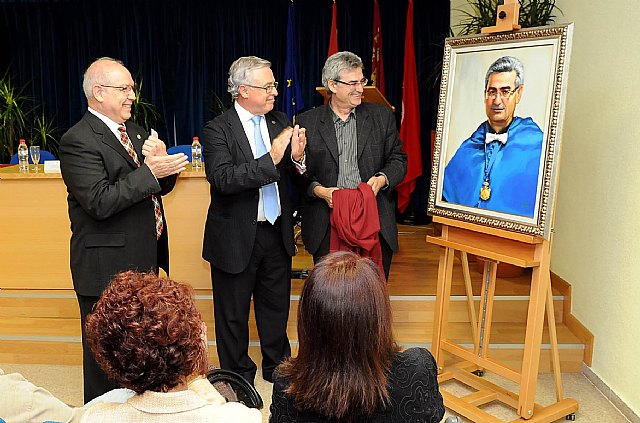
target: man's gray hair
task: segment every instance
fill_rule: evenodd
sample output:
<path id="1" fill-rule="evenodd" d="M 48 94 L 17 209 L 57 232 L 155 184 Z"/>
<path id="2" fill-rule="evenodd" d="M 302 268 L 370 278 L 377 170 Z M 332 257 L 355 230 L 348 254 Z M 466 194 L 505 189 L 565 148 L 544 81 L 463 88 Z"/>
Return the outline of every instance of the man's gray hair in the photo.
<path id="1" fill-rule="evenodd" d="M 253 83 L 251 79 L 253 71 L 263 68 L 270 68 L 272 63 L 268 61 L 255 56 L 248 56 L 244 57 L 241 57 L 234 61 L 230 67 L 228 81 L 228 91 L 235 100 L 239 95 L 239 88 L 241 84 L 248 84 Z"/>
<path id="2" fill-rule="evenodd" d="M 92 67 L 97 63 L 103 61 L 107 61 L 116 63 L 125 66 L 123 62 L 119 60 L 108 57 L 102 57 L 93 61 L 87 68 L 84 73 L 83 80 L 83 89 L 86 99 L 90 100 L 93 96 L 92 90 L 94 85 L 101 84 L 108 84 L 111 82 L 102 80 L 98 81 L 102 75 L 92 71 Z"/>
<path id="3" fill-rule="evenodd" d="M 340 80 L 340 74 L 344 71 L 348 71 L 359 68 L 362 69 L 364 68 L 361 58 L 353 53 L 346 51 L 342 52 L 339 52 L 332 55 L 327 59 L 322 70 L 322 84 L 326 89 L 328 94 L 331 95 L 331 91 L 328 84 L 330 80 Z"/>
<path id="4" fill-rule="evenodd" d="M 503 56 L 498 59 L 491 64 L 486 74 L 485 81 L 485 90 L 487 87 L 489 78 L 492 73 L 508 72 L 515 71 L 516 75 L 515 84 L 515 89 L 524 84 L 524 69 L 523 65 L 517 58 L 510 56 Z"/>

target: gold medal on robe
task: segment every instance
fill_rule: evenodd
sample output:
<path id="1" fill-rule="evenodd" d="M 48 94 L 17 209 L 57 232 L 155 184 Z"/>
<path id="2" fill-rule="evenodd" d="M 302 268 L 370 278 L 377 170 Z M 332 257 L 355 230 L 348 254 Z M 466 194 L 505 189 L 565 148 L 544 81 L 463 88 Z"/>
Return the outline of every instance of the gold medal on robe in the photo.
<path id="1" fill-rule="evenodd" d="M 489 186 L 489 182 L 487 181 L 486 180 L 480 190 L 480 196 L 481 200 L 485 201 L 489 200 L 489 199 L 491 195 L 491 189 Z"/>

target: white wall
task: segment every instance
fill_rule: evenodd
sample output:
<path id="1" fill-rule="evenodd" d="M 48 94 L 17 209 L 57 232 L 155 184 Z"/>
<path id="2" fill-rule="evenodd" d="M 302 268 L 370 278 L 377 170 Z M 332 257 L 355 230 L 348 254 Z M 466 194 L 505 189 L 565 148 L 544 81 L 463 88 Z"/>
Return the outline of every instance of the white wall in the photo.
<path id="1" fill-rule="evenodd" d="M 551 269 L 574 286 L 573 314 L 596 336 L 592 370 L 636 413 L 640 414 L 640 246 L 640 129 L 640 45 L 637 34 L 640 17 L 637 0 L 597 2 L 578 0 L 559 0 L 557 4 L 564 13 L 558 22 L 574 22 L 574 39 L 571 59 L 556 215 L 556 235 Z"/>
<path id="2" fill-rule="evenodd" d="M 640 24 L 640 8 L 635 0 L 606 1 L 558 0 L 557 5 L 564 13 L 556 18 L 556 23 L 575 22 L 564 125 L 552 260 L 552 270 L 573 286 L 573 314 L 596 336 L 592 369 L 636 414 L 640 414 L 640 274 L 640 126 L 640 42 L 637 35 Z M 467 2 L 463 0 L 452 0 L 452 26 L 456 25 L 461 15 L 454 10 Z"/>

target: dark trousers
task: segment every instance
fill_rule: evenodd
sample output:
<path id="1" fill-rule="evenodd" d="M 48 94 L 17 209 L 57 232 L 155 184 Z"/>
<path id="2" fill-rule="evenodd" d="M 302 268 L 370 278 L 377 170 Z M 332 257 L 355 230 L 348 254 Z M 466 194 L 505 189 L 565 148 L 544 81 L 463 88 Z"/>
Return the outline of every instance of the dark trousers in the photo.
<path id="1" fill-rule="evenodd" d="M 262 373 L 265 380 L 272 382 L 272 374 L 277 365 L 291 354 L 290 345 L 286 331 L 289 312 L 291 284 L 291 258 L 284 249 L 278 220 L 275 226 L 268 224 L 258 225 L 255 242 L 250 261 L 246 269 L 238 274 L 230 274 L 211 267 L 214 307 L 215 329 L 217 349 L 221 368 L 236 371 L 253 384 L 257 368 L 248 354 L 249 338 L 248 323 L 251 299 L 253 295 L 254 310 L 262 355 Z"/>
<path id="2" fill-rule="evenodd" d="M 93 309 L 99 298 L 95 296 L 83 296 L 76 293 L 80 309 L 82 332 L 83 362 L 84 401 L 86 403 L 98 396 L 118 387 L 115 381 L 108 378 L 96 361 L 86 338 L 85 331 L 85 323 L 86 317 Z"/>
<path id="3" fill-rule="evenodd" d="M 386 241 L 382 235 L 379 235 L 380 245 L 381 245 L 382 259 L 385 277 L 388 282 L 389 273 L 393 255 L 393 251 Z M 313 256 L 314 264 L 318 262 L 321 258 L 328 254 L 330 250 L 330 238 L 331 230 L 329 226 L 321 243 L 317 251 Z"/>

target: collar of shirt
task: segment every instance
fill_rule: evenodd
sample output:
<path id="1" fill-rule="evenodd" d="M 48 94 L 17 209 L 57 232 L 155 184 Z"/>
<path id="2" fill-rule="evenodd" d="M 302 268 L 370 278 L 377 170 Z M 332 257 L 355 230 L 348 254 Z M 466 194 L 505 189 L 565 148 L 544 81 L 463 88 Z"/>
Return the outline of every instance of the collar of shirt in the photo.
<path id="1" fill-rule="evenodd" d="M 106 116 L 95 110 L 89 107 L 88 106 L 88 111 L 101 120 L 109 128 L 116 138 L 116 139 L 120 140 L 120 133 L 118 130 L 119 126 L 124 125 L 124 123 L 118 123 L 112 120 Z"/>
<path id="2" fill-rule="evenodd" d="M 341 123 L 339 124 L 344 124 L 348 122 L 351 118 L 356 119 L 356 108 L 354 107 L 349 114 L 349 115 L 346 120 L 342 120 L 335 112 L 331 106 L 331 102 L 328 103 L 329 107 L 330 112 L 331 110 L 332 120 L 334 124 L 336 124 Z"/>
<path id="3" fill-rule="evenodd" d="M 234 103 L 234 107 L 238 115 L 250 145 L 254 158 L 256 158 L 256 150 L 254 132 L 254 125 L 252 118 L 257 115 L 252 114 L 235 101 Z M 271 144 L 266 121 L 266 116 L 262 115 L 263 117 L 260 122 L 260 128 L 263 141 L 265 143 L 266 151 L 269 152 L 271 148 Z"/>

